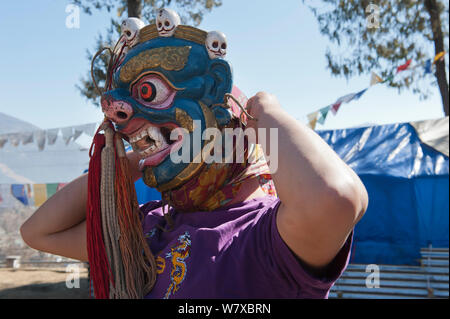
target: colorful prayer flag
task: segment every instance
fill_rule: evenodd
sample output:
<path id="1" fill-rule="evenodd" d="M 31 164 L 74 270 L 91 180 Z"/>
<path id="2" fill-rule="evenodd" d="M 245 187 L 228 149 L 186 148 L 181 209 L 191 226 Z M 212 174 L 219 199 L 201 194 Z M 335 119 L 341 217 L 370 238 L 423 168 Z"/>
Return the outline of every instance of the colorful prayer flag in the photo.
<path id="1" fill-rule="evenodd" d="M 314 112 L 307 115 L 308 119 L 308 121 L 310 128 L 314 130 L 317 122 L 317 119 L 319 111 Z"/>
<path id="2" fill-rule="evenodd" d="M 331 107 L 331 111 L 332 111 L 335 116 L 337 112 L 342 104 L 343 103 L 347 103 L 354 99 L 354 98 L 356 94 L 354 93 L 350 93 L 352 94 L 348 94 L 337 99 L 337 100 Z"/>
<path id="3" fill-rule="evenodd" d="M 75 128 L 82 131 L 89 136 L 91 136 L 91 137 L 95 135 L 96 128 L 97 124 L 95 123 L 90 123 L 88 124 L 80 125 L 76 127 Z"/>
<path id="4" fill-rule="evenodd" d="M 73 127 L 64 127 L 66 128 L 61 128 L 61 132 L 63 137 L 63 139 L 66 145 L 68 145 L 72 139 L 74 135 L 74 132 Z"/>
<path id="5" fill-rule="evenodd" d="M 331 110 L 331 112 L 334 114 L 332 115 L 336 115 L 342 103 L 343 102 L 336 102 L 336 103 L 332 105 Z"/>
<path id="6" fill-rule="evenodd" d="M 25 190 L 25 186 L 22 184 L 12 184 L 11 187 L 11 192 L 14 197 L 25 205 L 28 205 L 28 199 Z"/>
<path id="7" fill-rule="evenodd" d="M 46 134 L 44 130 L 39 130 L 41 131 L 36 131 L 34 134 L 34 138 L 38 147 L 39 151 L 43 151 L 45 146 Z"/>
<path id="8" fill-rule="evenodd" d="M 3 146 L 7 143 L 8 139 L 6 136 L 0 136 L 0 149 L 4 147 Z"/>
<path id="9" fill-rule="evenodd" d="M 392 80 L 394 77 L 394 75 L 390 75 L 389 77 L 385 79 L 382 83 L 388 82 Z"/>
<path id="10" fill-rule="evenodd" d="M 331 105 L 329 105 L 319 110 L 319 112 L 317 122 L 323 125 L 326 119 L 327 115 L 328 114 L 331 107 Z"/>
<path id="11" fill-rule="evenodd" d="M 446 52 L 444 51 L 443 51 L 439 53 L 435 56 L 433 63 L 435 63 L 439 60 L 443 58 Z"/>
<path id="12" fill-rule="evenodd" d="M 75 128 L 74 131 L 73 140 L 75 141 L 83 132 L 84 131 Z"/>
<path id="13" fill-rule="evenodd" d="M 15 147 L 16 147 L 20 144 L 21 138 L 20 134 L 19 134 L 14 133 L 9 135 L 9 140 L 10 144 L 14 146 Z"/>
<path id="14" fill-rule="evenodd" d="M 431 70 L 432 64 L 431 59 L 427 59 L 429 60 L 426 60 L 425 65 L 425 74 L 428 74 L 432 72 Z"/>
<path id="15" fill-rule="evenodd" d="M 33 188 L 34 192 L 34 203 L 36 207 L 38 207 L 42 205 L 47 199 L 47 189 L 46 184 L 34 184 Z"/>
<path id="16" fill-rule="evenodd" d="M 58 183 L 54 183 L 50 184 L 46 184 L 47 199 L 48 198 L 49 198 L 55 194 L 58 188 Z"/>
<path id="17" fill-rule="evenodd" d="M 408 69 L 408 68 L 410 65 L 412 61 L 412 59 L 408 59 L 406 63 L 398 67 L 397 68 L 397 73 L 398 73 L 407 69 Z"/>
<path id="18" fill-rule="evenodd" d="M 34 206 L 34 198 L 32 186 L 33 185 L 27 184 L 25 186 L 27 198 L 28 198 L 28 205 L 30 206 Z"/>
<path id="19" fill-rule="evenodd" d="M 51 145 L 55 144 L 56 141 L 58 136 L 59 128 L 55 128 L 57 129 L 51 129 L 47 130 L 47 140 L 49 145 Z"/>
<path id="20" fill-rule="evenodd" d="M 31 132 L 24 132 L 21 137 L 22 145 L 25 145 L 33 142 L 33 133 Z"/>
<path id="21" fill-rule="evenodd" d="M 355 94 L 354 99 L 357 100 L 369 89 L 367 88 Z"/>
<path id="22" fill-rule="evenodd" d="M 343 103 L 348 103 L 354 99 L 356 94 L 354 93 L 350 93 L 352 94 L 348 94 L 338 99 L 338 101 L 339 101 Z"/>
<path id="23" fill-rule="evenodd" d="M 376 84 L 378 83 L 382 83 L 383 81 L 383 79 L 374 72 L 372 72 L 371 77 L 370 84 L 371 86 Z"/>

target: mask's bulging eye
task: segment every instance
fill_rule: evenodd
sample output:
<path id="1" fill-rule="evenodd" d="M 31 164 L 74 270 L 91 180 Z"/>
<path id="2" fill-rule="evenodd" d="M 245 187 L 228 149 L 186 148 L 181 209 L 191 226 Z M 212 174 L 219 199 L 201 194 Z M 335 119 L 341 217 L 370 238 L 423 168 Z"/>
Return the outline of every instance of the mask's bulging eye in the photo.
<path id="1" fill-rule="evenodd" d="M 156 74 L 149 74 L 140 79 L 137 83 L 133 85 L 132 90 L 132 94 L 133 98 L 134 98 L 145 106 L 157 109 L 162 109 L 170 107 L 176 94 L 176 90 L 171 86 L 162 78 Z"/>
<path id="2" fill-rule="evenodd" d="M 154 99 L 156 95 L 156 89 L 153 83 L 149 82 L 145 82 L 141 84 L 140 89 L 140 95 L 143 100 L 147 102 L 152 102 Z"/>

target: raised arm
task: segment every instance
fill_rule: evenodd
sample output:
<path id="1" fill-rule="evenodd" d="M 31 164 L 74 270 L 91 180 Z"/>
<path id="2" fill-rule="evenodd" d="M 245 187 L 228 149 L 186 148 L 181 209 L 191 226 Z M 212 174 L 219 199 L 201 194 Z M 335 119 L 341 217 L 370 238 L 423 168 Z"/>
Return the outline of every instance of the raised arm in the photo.
<path id="1" fill-rule="evenodd" d="M 315 132 L 300 123 L 283 110 L 274 96 L 266 93 L 259 93 L 247 103 L 250 114 L 258 119 L 249 123 L 252 128 L 265 128 L 269 142 L 269 128 L 278 128 L 278 168 L 272 175 L 281 203 L 277 217 L 277 226 L 280 234 L 284 241 L 298 256 L 301 260 L 312 267 L 321 268 L 330 263 L 342 247 L 354 226 L 363 215 L 368 205 L 368 196 L 365 188 L 359 178 Z M 273 154 L 270 153 L 270 143 L 266 144 L 265 151 L 273 160 Z"/>
<path id="2" fill-rule="evenodd" d="M 84 261 L 87 261 L 86 234 L 86 226 L 85 222 L 87 197 L 88 176 L 86 173 L 68 184 L 56 193 L 41 206 L 36 211 L 21 227 L 20 231 L 23 239 L 29 246 L 35 249 L 54 254 Z M 140 179 L 141 175 L 137 165 L 139 158 L 135 153 L 131 152 L 126 155 L 130 161 L 130 167 L 133 171 L 131 173 L 134 180 Z"/>

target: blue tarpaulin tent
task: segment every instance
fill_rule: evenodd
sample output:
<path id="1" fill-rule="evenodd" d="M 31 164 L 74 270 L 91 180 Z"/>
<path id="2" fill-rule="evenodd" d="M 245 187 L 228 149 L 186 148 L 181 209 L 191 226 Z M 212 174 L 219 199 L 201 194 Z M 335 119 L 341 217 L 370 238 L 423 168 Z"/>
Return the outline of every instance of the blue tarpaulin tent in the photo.
<path id="1" fill-rule="evenodd" d="M 355 228 L 351 263 L 362 263 L 415 265 L 419 264 L 420 248 L 427 246 L 449 248 L 449 195 L 448 118 L 436 120 L 326 131 L 317 132 L 361 178 L 369 194 L 369 204 L 367 212 Z"/>
<path id="2" fill-rule="evenodd" d="M 143 181 L 144 180 L 140 179 L 136 182 L 135 183 L 135 187 L 137 195 L 137 199 L 139 204 L 144 204 L 152 200 L 161 200 L 161 195 L 156 189 L 148 187 Z"/>

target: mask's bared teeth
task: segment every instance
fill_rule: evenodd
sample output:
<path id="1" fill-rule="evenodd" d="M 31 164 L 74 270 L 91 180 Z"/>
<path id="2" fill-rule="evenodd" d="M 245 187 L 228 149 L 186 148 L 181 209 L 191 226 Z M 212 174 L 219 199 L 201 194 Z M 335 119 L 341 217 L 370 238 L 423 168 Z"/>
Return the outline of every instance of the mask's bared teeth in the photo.
<path id="1" fill-rule="evenodd" d="M 131 143 L 135 143 L 142 139 L 146 136 L 148 135 L 147 130 L 146 128 L 142 129 L 138 132 L 138 133 L 133 136 L 130 136 L 129 138 L 129 142 Z"/>
<path id="2" fill-rule="evenodd" d="M 150 137 L 155 141 L 156 147 L 157 149 L 161 149 L 163 147 L 167 145 L 164 136 L 163 136 L 159 127 L 155 127 L 151 126 L 147 128 L 147 132 L 149 136 Z"/>
<path id="3" fill-rule="evenodd" d="M 140 149 L 139 153 L 142 158 L 145 158 L 151 155 L 157 151 L 157 149 L 155 145 L 154 144 L 152 145 L 146 149 L 142 151 Z"/>
<path id="4" fill-rule="evenodd" d="M 156 141 L 158 139 L 159 131 L 159 127 L 149 126 L 146 131 L 149 137 Z"/>
<path id="5" fill-rule="evenodd" d="M 170 134 L 172 130 L 167 127 L 159 127 L 151 125 L 147 125 L 139 130 L 137 133 L 129 137 L 130 144 L 135 152 L 138 153 L 142 160 L 144 160 L 166 149 L 173 143 L 170 139 Z"/>

